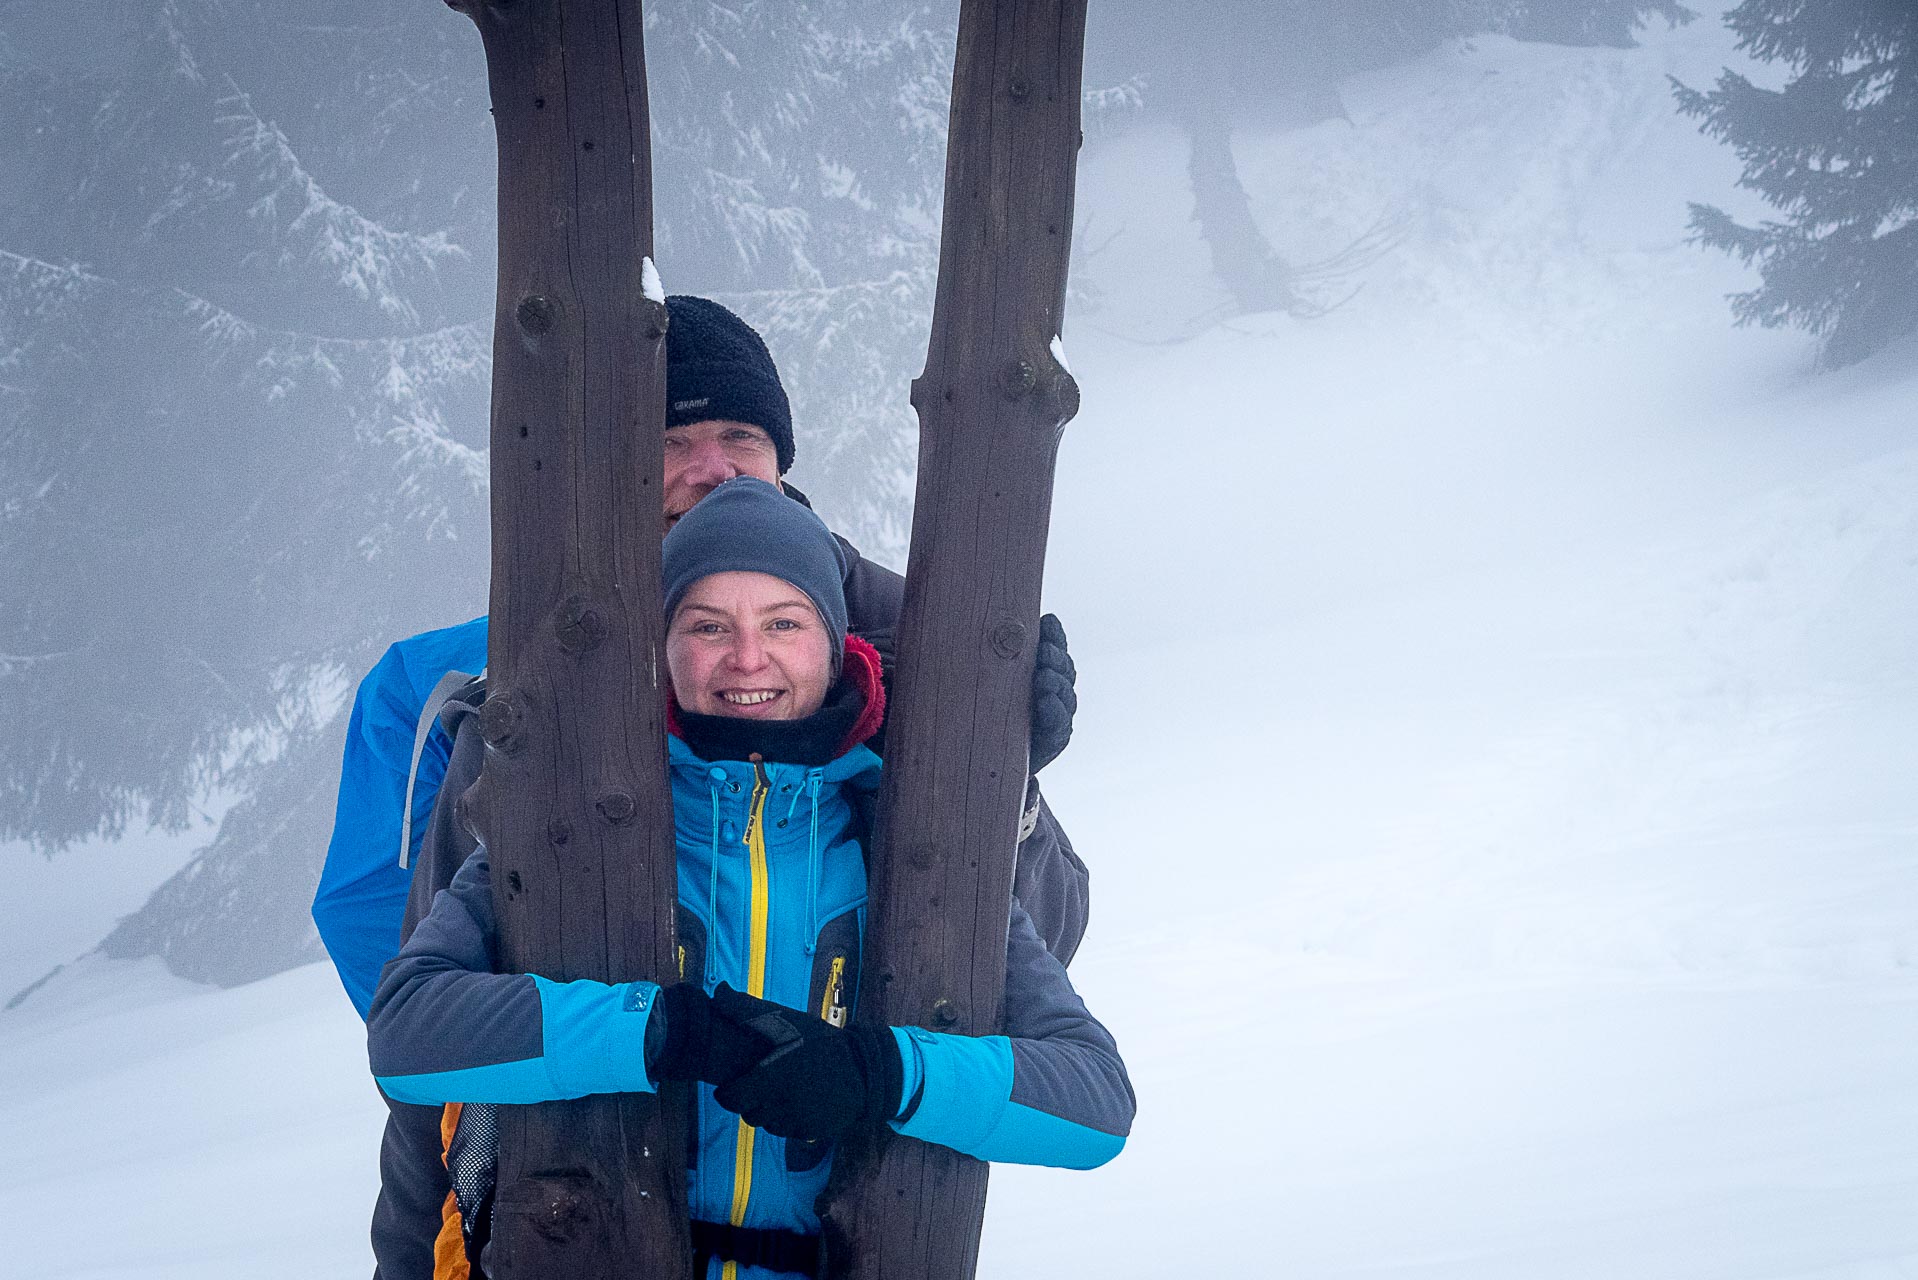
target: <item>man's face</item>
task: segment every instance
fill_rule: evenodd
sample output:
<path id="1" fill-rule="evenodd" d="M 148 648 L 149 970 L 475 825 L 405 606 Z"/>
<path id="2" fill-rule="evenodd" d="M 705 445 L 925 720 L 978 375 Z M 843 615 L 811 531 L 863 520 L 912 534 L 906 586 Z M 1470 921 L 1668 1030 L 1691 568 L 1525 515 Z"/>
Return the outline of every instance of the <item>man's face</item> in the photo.
<path id="1" fill-rule="evenodd" d="M 709 420 L 666 429 L 664 436 L 664 532 L 714 488 L 738 476 L 748 476 L 778 485 L 777 452 L 770 435 L 758 426 L 727 420 Z"/>

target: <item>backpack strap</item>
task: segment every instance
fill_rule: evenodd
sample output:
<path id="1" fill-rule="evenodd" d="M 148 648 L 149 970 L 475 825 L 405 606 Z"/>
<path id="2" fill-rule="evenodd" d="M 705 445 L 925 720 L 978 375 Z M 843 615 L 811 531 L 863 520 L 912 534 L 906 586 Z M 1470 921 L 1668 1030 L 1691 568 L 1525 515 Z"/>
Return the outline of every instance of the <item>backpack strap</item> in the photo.
<path id="1" fill-rule="evenodd" d="M 449 671 L 441 677 L 427 697 L 418 720 L 410 761 L 399 844 L 399 866 L 406 869 L 410 864 L 414 798 L 420 760 L 427 740 L 437 720 L 442 704 L 454 693 L 482 679 L 485 675 L 475 676 L 461 671 Z"/>

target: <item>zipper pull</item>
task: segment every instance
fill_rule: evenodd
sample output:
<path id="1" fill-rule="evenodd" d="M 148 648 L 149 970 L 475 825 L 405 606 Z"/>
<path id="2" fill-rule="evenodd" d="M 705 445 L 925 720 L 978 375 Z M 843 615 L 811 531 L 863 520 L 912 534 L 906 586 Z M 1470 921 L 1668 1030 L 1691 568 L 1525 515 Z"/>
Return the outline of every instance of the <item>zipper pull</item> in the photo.
<path id="1" fill-rule="evenodd" d="M 846 1025 L 848 1011 L 845 1000 L 845 978 L 846 958 L 842 955 L 834 955 L 831 961 L 820 1016 L 832 1026 L 842 1028 Z"/>

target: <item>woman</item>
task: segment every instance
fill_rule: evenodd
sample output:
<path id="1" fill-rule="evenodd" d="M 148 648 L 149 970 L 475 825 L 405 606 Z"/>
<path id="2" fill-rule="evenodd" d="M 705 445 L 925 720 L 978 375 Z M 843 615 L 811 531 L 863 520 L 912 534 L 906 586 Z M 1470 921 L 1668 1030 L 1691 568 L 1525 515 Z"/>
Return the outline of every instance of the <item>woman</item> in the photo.
<path id="1" fill-rule="evenodd" d="M 466 1256 L 484 1257 L 493 1161 L 489 1104 L 538 1102 L 604 1092 L 653 1091 L 661 1080 L 698 1080 L 689 1203 L 704 1280 L 752 1280 L 810 1272 L 819 1222 L 814 1206 L 829 1173 L 832 1139 L 858 1125 L 880 1125 L 986 1159 L 1090 1168 L 1118 1154 L 1134 1112 L 1131 1090 L 1111 1036 L 1090 1016 L 1016 902 L 1009 922 L 1006 1036 L 976 1037 L 850 1024 L 858 986 L 866 885 L 863 839 L 881 761 L 866 744 L 884 717 L 877 656 L 846 628 L 839 546 L 816 516 L 763 482 L 740 478 L 721 486 L 677 523 L 664 542 L 671 773 L 678 861 L 681 982 L 569 983 L 492 972 L 495 926 L 486 850 L 470 858 L 383 974 L 368 1023 L 371 1065 L 383 1088 L 400 1101 L 462 1105 L 448 1157 L 463 1220 Z M 442 1274 L 457 1276 L 463 1263 L 450 1226 Z"/>

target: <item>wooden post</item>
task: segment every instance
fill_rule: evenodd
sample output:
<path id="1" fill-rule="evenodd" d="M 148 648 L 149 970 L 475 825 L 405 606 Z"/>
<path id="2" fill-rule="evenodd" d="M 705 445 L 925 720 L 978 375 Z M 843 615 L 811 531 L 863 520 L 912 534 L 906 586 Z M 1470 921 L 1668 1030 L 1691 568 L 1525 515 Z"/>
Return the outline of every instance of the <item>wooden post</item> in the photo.
<path id="1" fill-rule="evenodd" d="M 504 968 L 563 980 L 669 979 L 674 974 L 676 875 L 661 688 L 660 551 L 665 305 L 642 290 L 652 239 L 649 130 L 640 0 L 447 0 L 474 20 L 484 41 L 499 150 L 499 271 L 491 435 L 493 548 L 488 697 L 481 714 L 487 753 L 473 814 L 491 856 Z M 636 1275 L 678 1280 L 691 1274 L 685 1195 L 685 1097 L 680 1091 L 503 1109 L 491 1265 L 499 1280 Z"/>
<path id="2" fill-rule="evenodd" d="M 962 0 L 957 47 L 939 274 L 927 367 L 912 389 L 922 431 L 915 509 L 878 825 L 860 1017 L 873 1022 L 979 1035 L 996 1033 L 1002 1024 L 1007 930 L 1018 821 L 1027 779 L 1030 696 L 1054 466 L 1062 429 L 1079 404 L 1057 340 L 1062 328 L 1078 145 L 1086 0 Z M 835 1269 L 863 1280 L 957 1280 L 975 1273 L 988 1168 L 942 1147 L 892 1137 L 873 1152 L 848 1151 L 855 1179 L 829 1214 L 828 1254 Z"/>

